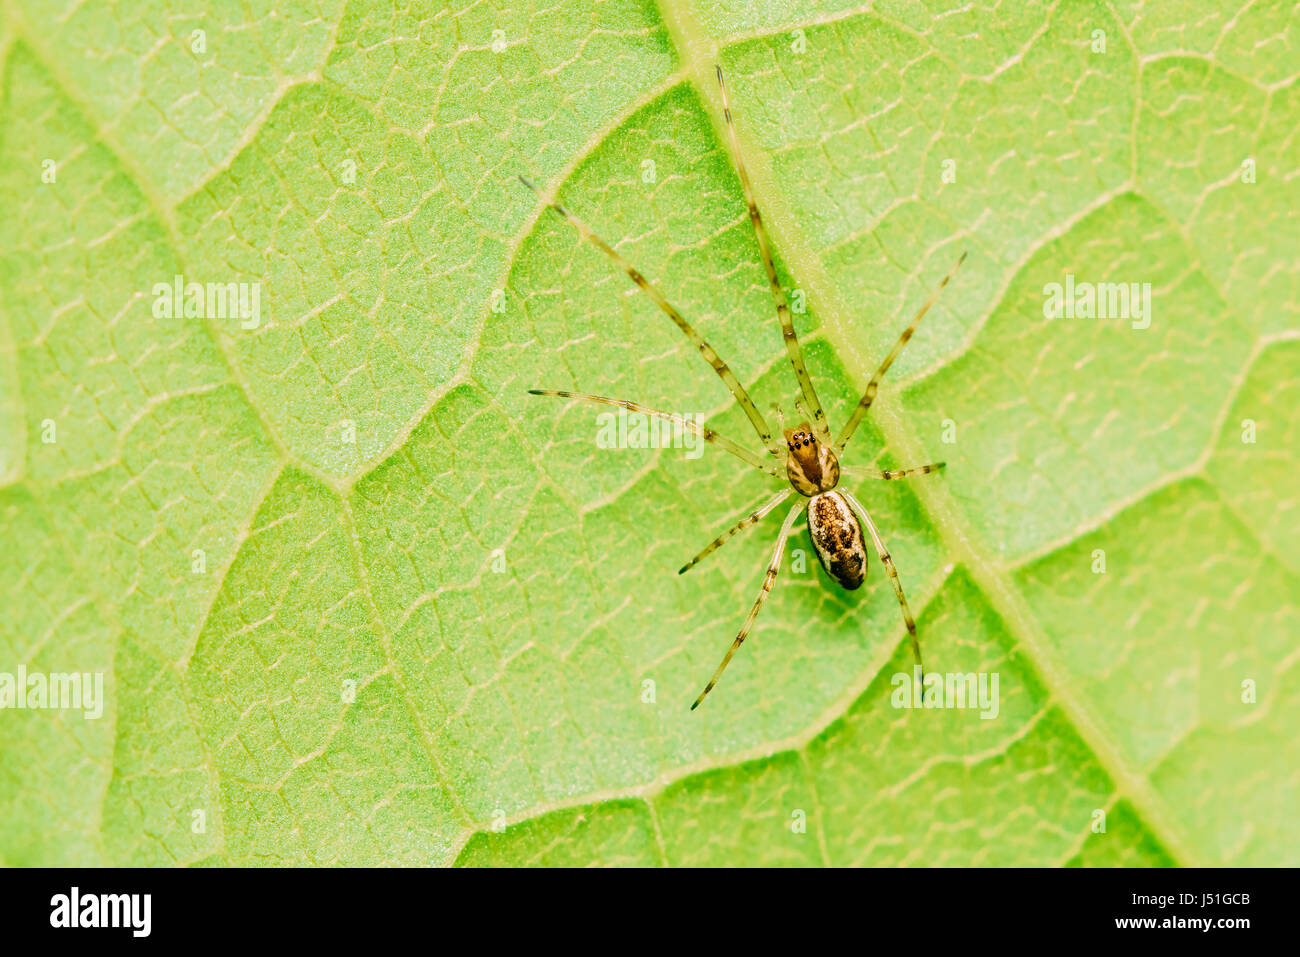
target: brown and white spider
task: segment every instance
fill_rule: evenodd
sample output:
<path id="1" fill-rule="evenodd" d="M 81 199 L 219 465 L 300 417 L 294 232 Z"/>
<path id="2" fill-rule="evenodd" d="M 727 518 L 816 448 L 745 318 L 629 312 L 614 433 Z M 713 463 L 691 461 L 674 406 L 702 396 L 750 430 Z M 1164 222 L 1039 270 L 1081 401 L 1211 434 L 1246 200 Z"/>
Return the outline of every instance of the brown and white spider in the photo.
<path id="1" fill-rule="evenodd" d="M 801 510 L 806 510 L 810 535 L 823 568 L 844 590 L 855 590 L 864 583 L 867 565 L 862 527 L 864 523 L 895 592 L 918 667 L 922 662 L 916 627 L 891 557 L 869 513 L 850 492 L 836 488 L 841 474 L 838 458 L 870 408 L 883 377 L 966 256 L 964 252 L 909 323 L 875 373 L 846 424 L 832 442 L 827 420 L 804 362 L 786 298 L 775 271 L 766 231 L 745 169 L 728 102 L 721 66 L 716 68 L 725 119 L 749 213 L 781 327 L 782 337 L 802 395 L 801 409 L 811 410 L 811 424 L 804 420 L 796 429 L 783 429 L 785 448 L 774 436 L 747 391 L 720 356 L 650 281 L 580 220 L 555 201 L 547 203 L 587 241 L 607 255 L 668 316 L 718 374 L 749 419 L 767 451 L 784 464 L 784 473 L 763 457 L 687 417 L 653 409 L 628 400 L 560 390 L 529 390 L 531 394 L 577 399 L 612 406 L 675 423 L 760 470 L 788 482 L 788 486 L 716 538 L 678 571 L 682 575 L 741 531 L 759 522 L 795 492 L 804 497 L 790 509 L 783 523 L 759 593 L 734 640 L 711 679 L 691 706 L 693 711 L 713 687 L 748 634 L 776 578 L 788 537 Z M 943 462 L 890 471 L 862 470 L 866 476 L 890 481 L 941 470 Z M 545 201 L 534 185 L 521 175 L 519 179 Z"/>

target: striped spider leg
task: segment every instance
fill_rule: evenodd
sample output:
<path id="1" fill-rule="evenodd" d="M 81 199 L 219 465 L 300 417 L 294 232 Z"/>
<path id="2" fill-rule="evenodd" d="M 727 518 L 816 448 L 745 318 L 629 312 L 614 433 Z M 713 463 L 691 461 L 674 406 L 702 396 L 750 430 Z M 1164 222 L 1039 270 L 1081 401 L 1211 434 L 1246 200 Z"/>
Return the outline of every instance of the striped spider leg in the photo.
<path id="1" fill-rule="evenodd" d="M 745 413 L 766 451 L 784 462 L 784 471 L 767 459 L 691 419 L 623 399 L 559 390 L 530 390 L 531 394 L 567 398 L 618 407 L 678 424 L 758 470 L 788 483 L 719 535 L 678 570 L 682 574 L 781 506 L 795 492 L 799 497 L 783 521 L 759 591 L 739 631 L 707 685 L 690 707 L 693 711 L 711 691 L 749 633 L 776 579 L 788 539 L 801 512 L 807 516 L 810 535 L 823 568 L 842 589 L 855 590 L 865 582 L 867 566 L 863 524 L 895 592 L 917 663 L 922 664 L 915 622 L 908 606 L 895 565 L 870 515 L 852 494 L 836 489 L 841 475 L 838 457 L 871 406 L 883 377 L 965 257 L 965 252 L 916 314 L 875 373 L 841 433 L 833 441 L 823 408 L 807 371 L 786 298 L 775 271 L 768 239 L 741 156 L 721 68 L 717 72 L 726 126 L 786 350 L 801 392 L 795 406 L 810 420 L 790 430 L 777 410 L 784 450 L 746 390 L 721 357 L 649 280 L 580 220 L 557 202 L 542 199 L 589 243 L 606 255 L 659 307 L 709 363 Z M 897 470 L 845 469 L 871 478 L 893 480 L 931 473 L 945 467 L 943 462 Z M 534 186 L 521 176 L 520 180 L 542 198 Z"/>
<path id="2" fill-rule="evenodd" d="M 544 199 L 534 185 L 521 175 L 519 179 L 555 212 L 571 224 L 583 239 L 601 251 L 626 273 L 633 283 L 659 307 L 697 349 L 721 379 L 746 414 L 766 449 L 775 457 L 780 458 L 782 454 L 780 444 L 773 436 L 769 427 L 746 390 L 716 351 L 645 276 L 579 219 L 557 202 Z"/>
<path id="3" fill-rule="evenodd" d="M 693 712 L 714 687 L 734 655 L 748 635 L 759 612 L 774 584 L 783 556 L 786 543 L 796 520 L 805 506 L 802 501 L 794 504 L 789 511 L 780 529 L 770 562 L 767 567 L 760 591 L 744 621 L 739 632 L 704 689 L 690 706 Z M 784 494 L 790 490 L 783 490 Z"/>
<path id="4" fill-rule="evenodd" d="M 881 380 L 911 338 L 921 321 L 935 302 L 940 294 L 968 256 L 964 250 L 956 262 L 942 279 L 902 333 L 873 376 L 853 412 L 835 442 L 834 449 L 837 454 L 841 453 L 865 416 L 875 397 Z"/>
<path id="5" fill-rule="evenodd" d="M 906 600 L 896 567 L 878 530 L 867 511 L 851 492 L 845 490 L 845 497 L 866 525 L 878 558 L 884 567 L 899 604 L 911 647 L 917 664 L 922 668 L 922 680 L 924 670 L 915 621 Z M 928 466 L 921 469 L 907 470 L 915 474 L 922 474 Z"/>
<path id="6" fill-rule="evenodd" d="M 842 468 L 842 474 L 849 476 L 857 475 L 863 477 L 884 480 L 896 480 L 926 474 L 937 471 L 946 466 L 945 461 L 917 467 L 897 470 L 880 470 L 854 466 Z"/>
<path id="7" fill-rule="evenodd" d="M 771 254 L 768 236 L 750 182 L 741 152 L 737 133 L 733 121 L 722 69 L 719 64 L 716 71 L 722 102 L 724 118 L 748 212 L 754 231 L 761 261 L 767 276 L 771 293 L 781 327 L 783 341 L 797 380 L 803 402 L 812 414 L 813 427 L 824 442 L 830 443 L 829 429 L 824 411 L 804 362 L 801 347 L 793 326 L 793 321 L 783 288 L 779 281 Z"/>

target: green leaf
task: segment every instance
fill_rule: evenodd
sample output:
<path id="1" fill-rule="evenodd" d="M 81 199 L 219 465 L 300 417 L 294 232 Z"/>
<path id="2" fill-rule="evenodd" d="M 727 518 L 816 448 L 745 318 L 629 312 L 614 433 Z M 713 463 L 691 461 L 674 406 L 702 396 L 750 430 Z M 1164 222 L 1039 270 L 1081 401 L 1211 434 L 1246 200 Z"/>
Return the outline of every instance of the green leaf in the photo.
<path id="1" fill-rule="evenodd" d="M 957 6 L 748 3 L 467 4 L 419 13 L 377 0 L 209 9 L 198 3 L 77 6 L 62 17 L 18 1 L 0 18 L 0 296 L 0 670 L 103 672 L 108 703 L 99 721 L 74 710 L 0 710 L 0 862 L 11 864 L 1295 865 L 1300 862 L 1298 688 L 1300 295 L 1292 214 L 1300 205 L 1295 25 L 1280 2 L 1226 12 L 1128 4 Z M 516 180 L 521 172 L 580 215 L 669 294 L 767 408 L 796 394 L 723 125 L 713 64 L 726 68 L 741 146 L 767 224 L 819 393 L 837 427 L 903 327 L 964 249 L 970 256 L 894 367 L 844 463 L 885 468 L 947 460 L 943 473 L 903 482 L 851 481 L 883 531 L 916 615 L 929 669 L 999 675 L 999 713 L 893 708 L 891 678 L 912 665 L 896 602 L 878 565 L 852 594 L 828 582 L 800 528 L 753 634 L 700 710 L 687 711 L 753 601 L 780 517 L 775 514 L 683 577 L 680 564 L 778 486 L 721 451 L 600 449 L 593 406 L 526 394 L 531 387 L 582 390 L 705 415 L 711 427 L 756 449 L 758 440 L 721 383 L 649 300 Z M 1044 318 L 1045 286 L 1078 281 L 1151 283 L 1152 320 Z M 155 316 L 155 283 L 258 283 L 261 318 Z"/>

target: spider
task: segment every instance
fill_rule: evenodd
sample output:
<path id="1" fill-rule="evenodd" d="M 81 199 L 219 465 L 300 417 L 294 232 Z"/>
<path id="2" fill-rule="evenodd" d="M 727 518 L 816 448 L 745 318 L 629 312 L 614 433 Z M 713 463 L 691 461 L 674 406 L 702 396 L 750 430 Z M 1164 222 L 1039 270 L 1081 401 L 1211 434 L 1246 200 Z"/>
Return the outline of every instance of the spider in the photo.
<path id="1" fill-rule="evenodd" d="M 785 466 L 784 470 L 749 449 L 690 418 L 650 408 L 633 401 L 571 391 L 532 389 L 529 394 L 565 398 L 612 406 L 677 424 L 761 471 L 785 481 L 788 485 L 725 531 L 678 570 L 682 575 L 739 533 L 759 522 L 796 492 L 801 497 L 789 510 L 781 527 L 758 595 L 717 669 L 691 707 L 693 712 L 711 691 L 749 633 L 777 577 L 787 540 L 801 511 L 806 513 L 810 535 L 823 569 L 842 589 L 855 591 L 864 583 L 868 566 L 863 533 L 864 525 L 895 593 L 917 665 L 923 668 L 917 629 L 890 553 L 868 512 L 850 491 L 838 487 L 841 472 L 839 457 L 868 412 L 881 380 L 966 257 L 964 251 L 899 337 L 875 373 L 845 425 L 834 439 L 805 363 L 784 292 L 776 273 L 767 235 L 742 158 L 720 65 L 717 75 L 730 142 L 785 345 L 800 391 L 799 412 L 812 420 L 786 430 L 779 408 L 775 411 L 785 444 L 776 438 L 745 388 L 715 350 L 647 278 L 579 219 L 557 202 L 546 200 L 531 182 L 520 175 L 523 184 L 575 228 L 582 238 L 605 254 L 664 312 L 716 372 L 747 416 L 767 452 Z M 936 472 L 946 464 L 938 463 L 897 470 L 854 469 L 873 479 L 896 480 Z"/>

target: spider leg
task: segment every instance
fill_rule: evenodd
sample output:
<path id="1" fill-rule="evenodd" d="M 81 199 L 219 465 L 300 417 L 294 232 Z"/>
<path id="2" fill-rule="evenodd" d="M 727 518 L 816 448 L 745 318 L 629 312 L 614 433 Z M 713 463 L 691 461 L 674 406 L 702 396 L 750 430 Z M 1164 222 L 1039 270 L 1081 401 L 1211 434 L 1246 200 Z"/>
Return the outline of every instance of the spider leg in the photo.
<path id="1" fill-rule="evenodd" d="M 935 472 L 945 467 L 945 461 L 921 466 L 897 470 L 880 470 L 857 467 L 841 467 L 842 473 L 883 480 L 896 480 Z"/>
<path id="2" fill-rule="evenodd" d="M 584 223 L 557 202 L 545 200 L 535 185 L 521 175 L 519 180 L 574 227 L 583 239 L 604 253 L 627 274 L 632 281 L 662 310 L 697 349 L 722 380 L 747 416 L 765 447 L 773 455 L 781 458 L 786 454 L 783 445 L 774 438 L 770 429 L 748 393 L 735 375 L 714 349 L 648 279 Z"/>
<path id="3" fill-rule="evenodd" d="M 692 705 L 691 710 L 695 710 L 701 702 L 714 687 L 737 650 L 749 634 L 754 621 L 773 585 L 781 562 L 786 542 L 796 519 L 805 506 L 805 502 L 799 501 L 791 508 L 780 530 L 771 560 L 767 568 L 762 587 L 739 632 L 711 679 Z"/>
<path id="4" fill-rule="evenodd" d="M 830 440 L 829 429 L 825 414 L 805 364 L 784 291 L 779 281 L 772 258 L 769 241 L 752 189 L 742 157 L 737 134 L 734 126 L 722 70 L 719 65 L 716 69 L 722 100 L 724 117 L 728 130 L 740 180 L 759 249 L 760 257 L 765 270 L 781 327 L 784 344 L 795 373 L 804 400 L 812 414 L 813 426 L 827 444 Z"/>
<path id="5" fill-rule="evenodd" d="M 638 413 L 676 423 L 707 441 L 729 452 L 754 467 L 774 477 L 784 478 L 779 470 L 761 457 L 728 438 L 692 419 L 676 414 L 653 409 L 632 401 L 570 391 L 529 389 L 529 394 L 536 395 L 570 398 L 622 408 Z"/>
<path id="6" fill-rule="evenodd" d="M 836 440 L 832 450 L 839 455 L 865 416 L 876 395 L 880 381 L 914 333 L 920 322 L 937 299 L 940 293 L 967 257 L 967 253 L 963 252 L 955 264 L 937 286 L 902 333 L 868 384 L 860 401 Z"/>
<path id="7" fill-rule="evenodd" d="M 786 487 L 751 513 L 741 519 L 734 525 L 720 535 L 683 566 L 679 570 L 678 574 L 683 574 L 689 570 L 714 551 L 721 547 L 737 534 L 761 520 L 789 496 L 794 489 Z"/>
<path id="8" fill-rule="evenodd" d="M 843 490 L 844 496 L 855 509 L 863 520 L 898 600 L 916 663 L 922 670 L 922 683 L 924 680 L 924 667 L 915 622 L 905 597 L 895 565 L 877 529 L 865 508 L 849 491 Z"/>

